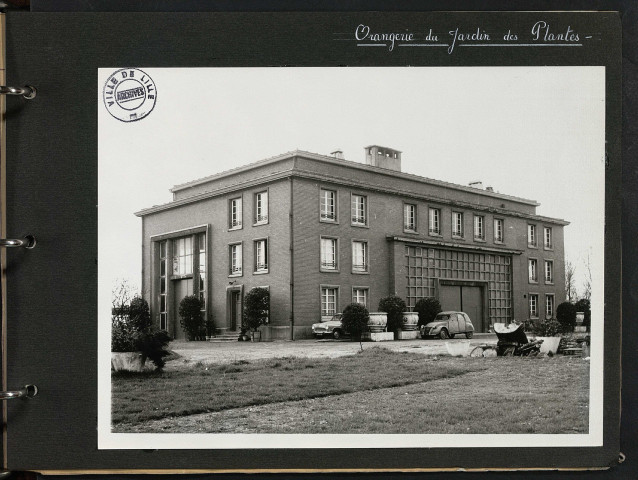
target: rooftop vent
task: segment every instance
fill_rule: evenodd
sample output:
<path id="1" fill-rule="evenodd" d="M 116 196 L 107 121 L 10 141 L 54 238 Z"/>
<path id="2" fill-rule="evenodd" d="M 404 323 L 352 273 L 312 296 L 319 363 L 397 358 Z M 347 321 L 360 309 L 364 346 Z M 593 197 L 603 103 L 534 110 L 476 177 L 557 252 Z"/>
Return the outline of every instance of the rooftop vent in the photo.
<path id="1" fill-rule="evenodd" d="M 473 181 L 475 182 L 470 182 L 469 185 L 470 187 L 479 189 L 483 189 L 483 185 L 482 181 Z"/>
<path id="2" fill-rule="evenodd" d="M 376 145 L 371 145 L 366 147 L 365 148 L 365 157 L 367 165 L 388 169 L 401 172 L 401 151 Z"/>
<path id="3" fill-rule="evenodd" d="M 486 189 L 486 191 L 493 192 L 494 192 L 494 190 L 492 186 L 487 186 Z"/>
<path id="4" fill-rule="evenodd" d="M 338 159 L 345 159 L 344 155 L 342 150 L 336 150 L 332 152 L 331 151 L 330 155 Z"/>

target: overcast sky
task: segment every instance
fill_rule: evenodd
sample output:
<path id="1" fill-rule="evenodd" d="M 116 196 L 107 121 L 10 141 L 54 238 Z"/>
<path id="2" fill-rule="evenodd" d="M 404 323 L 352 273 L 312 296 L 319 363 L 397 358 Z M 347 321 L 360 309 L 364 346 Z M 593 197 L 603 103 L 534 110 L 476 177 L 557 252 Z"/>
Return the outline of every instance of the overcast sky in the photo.
<path id="1" fill-rule="evenodd" d="M 571 221 L 565 229 L 566 258 L 576 263 L 578 290 L 582 290 L 584 260 L 591 251 L 595 277 L 602 271 L 602 253 L 604 202 L 604 68 L 600 67 L 332 68 L 142 69 L 154 79 L 157 89 L 157 104 L 149 116 L 138 122 L 124 123 L 112 118 L 101 101 L 101 87 L 116 67 L 99 70 L 99 286 L 101 299 L 107 301 L 116 279 L 125 278 L 140 287 L 141 255 L 141 221 L 132 212 L 172 200 L 169 189 L 175 185 L 295 149 L 325 154 L 341 148 L 348 160 L 364 162 L 364 145 L 377 144 L 403 151 L 402 171 L 465 185 L 476 179 L 502 193 L 537 200 L 541 204 L 536 213 Z"/>

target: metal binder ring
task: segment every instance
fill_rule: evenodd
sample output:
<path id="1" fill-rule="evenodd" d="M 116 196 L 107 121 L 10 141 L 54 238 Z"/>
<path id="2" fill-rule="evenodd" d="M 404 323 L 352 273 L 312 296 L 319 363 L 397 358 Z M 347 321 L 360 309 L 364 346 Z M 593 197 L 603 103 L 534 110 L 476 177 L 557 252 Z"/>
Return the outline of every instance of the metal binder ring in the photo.
<path id="1" fill-rule="evenodd" d="M 19 390 L 11 391 L 4 391 L 0 392 L 0 400 L 6 400 L 18 398 L 32 398 L 36 396 L 38 392 L 37 386 L 33 385 L 26 385 L 25 387 Z"/>
<path id="2" fill-rule="evenodd" d="M 20 87 L 0 86 L 0 94 L 9 95 L 22 95 L 26 99 L 32 99 L 36 97 L 36 90 L 34 87 L 26 85 L 28 86 Z"/>
<path id="3" fill-rule="evenodd" d="M 35 237 L 31 235 L 27 235 L 24 239 L 0 239 L 0 247 L 23 247 L 27 249 L 33 249 L 36 245 L 36 241 Z"/>

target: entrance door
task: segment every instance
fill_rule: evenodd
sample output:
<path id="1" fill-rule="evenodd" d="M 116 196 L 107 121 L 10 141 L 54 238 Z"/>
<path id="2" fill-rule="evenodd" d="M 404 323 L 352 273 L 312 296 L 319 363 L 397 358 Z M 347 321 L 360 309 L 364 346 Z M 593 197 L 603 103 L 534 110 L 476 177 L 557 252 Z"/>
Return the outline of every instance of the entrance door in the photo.
<path id="1" fill-rule="evenodd" d="M 485 332 L 486 328 L 483 316 L 483 294 L 482 287 L 476 286 L 448 285 L 441 285 L 439 291 L 439 300 L 443 311 L 463 311 L 469 316 L 474 326 L 476 332 Z"/>
<path id="2" fill-rule="evenodd" d="M 241 303 L 241 291 L 231 291 L 230 294 L 230 327 L 229 325 L 231 331 L 236 331 L 241 324 L 241 316 L 242 312 Z"/>
<path id="3" fill-rule="evenodd" d="M 173 333 L 175 339 L 184 339 L 187 337 L 181 327 L 179 312 L 179 307 L 181 300 L 185 297 L 193 294 L 193 281 L 191 277 L 190 279 L 173 280 L 174 295 L 173 324 Z"/>

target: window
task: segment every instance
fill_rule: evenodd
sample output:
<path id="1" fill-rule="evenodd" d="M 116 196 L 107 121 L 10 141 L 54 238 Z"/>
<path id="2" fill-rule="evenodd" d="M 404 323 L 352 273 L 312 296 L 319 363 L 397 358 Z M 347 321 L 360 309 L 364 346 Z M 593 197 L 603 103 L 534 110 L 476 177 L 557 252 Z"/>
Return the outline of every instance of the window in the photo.
<path id="1" fill-rule="evenodd" d="M 199 270 L 199 297 L 202 304 L 202 311 L 205 312 L 206 308 L 206 233 L 199 233 L 198 235 L 199 267 L 198 272 Z"/>
<path id="2" fill-rule="evenodd" d="M 161 241 L 159 244 L 159 254 L 160 286 L 160 292 L 159 290 L 160 298 L 159 308 L 160 316 L 160 329 L 167 330 L 167 257 L 167 241 Z"/>
<path id="3" fill-rule="evenodd" d="M 413 204 L 404 204 L 404 230 L 409 231 L 415 232 L 416 228 L 417 206 Z"/>
<path id="4" fill-rule="evenodd" d="M 550 227 L 544 227 L 544 248 L 547 249 L 551 249 L 553 248 L 552 239 L 552 228 Z"/>
<path id="5" fill-rule="evenodd" d="M 551 318 L 554 316 L 554 295 L 550 294 L 547 294 L 546 297 L 545 311 L 546 317 Z"/>
<path id="6" fill-rule="evenodd" d="M 452 236 L 457 237 L 463 237 L 463 213 L 459 212 L 452 212 Z"/>
<path id="7" fill-rule="evenodd" d="M 498 243 L 502 243 L 504 240 L 504 232 L 503 225 L 504 223 L 502 219 L 494 219 L 494 242 Z"/>
<path id="8" fill-rule="evenodd" d="M 529 312 L 530 318 L 538 318 L 538 295 L 536 294 L 529 294 Z"/>
<path id="9" fill-rule="evenodd" d="M 545 260 L 545 283 L 553 283 L 553 261 L 549 260 Z"/>
<path id="10" fill-rule="evenodd" d="M 321 270 L 337 270 L 337 239 L 333 238 L 327 238 L 321 237 Z"/>
<path id="11" fill-rule="evenodd" d="M 267 239 L 261 239 L 254 242 L 254 257 L 255 261 L 254 270 L 255 273 L 264 273 L 268 272 L 268 243 Z"/>
<path id="12" fill-rule="evenodd" d="M 367 242 L 361 241 L 352 241 L 352 271 L 360 273 L 368 271 L 368 246 Z"/>
<path id="13" fill-rule="evenodd" d="M 367 197 L 360 195 L 353 194 L 351 200 L 352 225 L 367 225 Z"/>
<path id="14" fill-rule="evenodd" d="M 429 234 L 436 235 L 440 235 L 440 209 L 434 208 L 429 208 Z"/>
<path id="15" fill-rule="evenodd" d="M 485 240 L 485 239 L 484 216 L 476 216 L 475 214 L 474 219 L 474 239 L 477 240 Z"/>
<path id="16" fill-rule="evenodd" d="M 528 267 L 529 273 L 529 281 L 532 282 L 536 282 L 538 281 L 537 270 L 537 260 L 535 259 L 529 259 Z"/>
<path id="17" fill-rule="evenodd" d="M 255 198 L 255 224 L 263 224 L 268 223 L 268 192 L 266 191 L 256 193 Z"/>
<path id="18" fill-rule="evenodd" d="M 528 225 L 528 246 L 531 247 L 536 247 L 537 243 L 536 236 L 536 225 Z"/>
<path id="19" fill-rule="evenodd" d="M 367 308 L 368 296 L 368 287 L 353 287 L 352 292 L 352 303 L 358 303 L 362 305 Z"/>
<path id="20" fill-rule="evenodd" d="M 230 258 L 230 275 L 241 275 L 242 273 L 243 258 L 242 257 L 242 243 L 230 245 L 230 250 L 229 254 Z"/>
<path id="21" fill-rule="evenodd" d="M 337 218 L 336 201 L 336 191 L 321 189 L 320 208 L 320 220 L 325 221 L 336 222 Z"/>
<path id="22" fill-rule="evenodd" d="M 192 275 L 193 271 L 193 237 L 184 237 L 184 238 L 175 239 L 173 247 L 173 275 Z"/>
<path id="23" fill-rule="evenodd" d="M 321 287 L 321 316 L 331 316 L 337 313 L 338 291 L 338 287 Z"/>
<path id="24" fill-rule="evenodd" d="M 230 203 L 229 210 L 230 208 L 229 223 L 229 229 L 238 229 L 242 228 L 242 197 L 230 199 Z"/>

